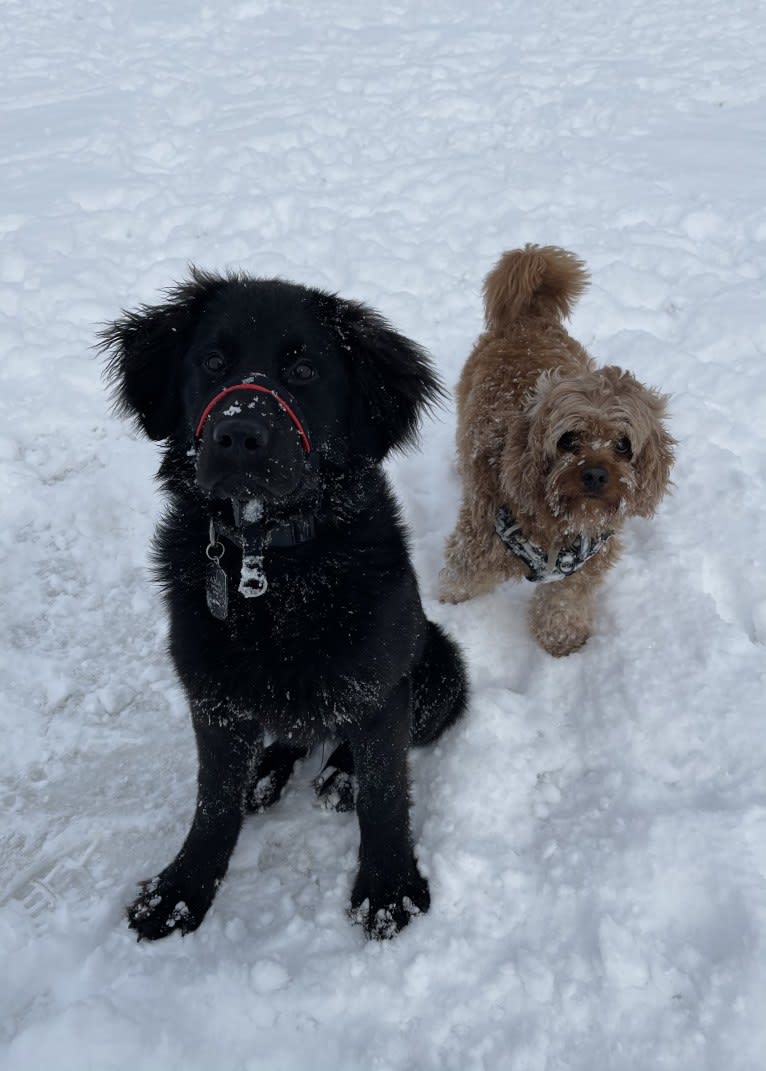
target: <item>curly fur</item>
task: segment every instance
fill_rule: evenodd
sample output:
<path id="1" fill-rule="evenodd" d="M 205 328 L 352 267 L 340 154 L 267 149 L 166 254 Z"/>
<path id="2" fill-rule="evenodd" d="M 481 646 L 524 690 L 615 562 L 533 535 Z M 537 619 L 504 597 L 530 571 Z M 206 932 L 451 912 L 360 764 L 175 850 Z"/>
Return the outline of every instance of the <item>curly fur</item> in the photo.
<path id="1" fill-rule="evenodd" d="M 674 443 L 664 424 L 667 398 L 616 366 L 598 368 L 582 346 L 567 333 L 562 323 L 589 282 L 584 264 L 572 254 L 556 247 L 529 246 L 504 253 L 484 283 L 486 326 L 465 366 L 457 390 L 458 418 L 457 443 L 458 465 L 463 481 L 463 498 L 457 524 L 447 543 L 440 595 L 443 601 L 458 602 L 492 590 L 500 581 L 525 577 L 527 567 L 504 547 L 495 532 L 495 515 L 501 504 L 509 508 L 528 540 L 549 551 L 569 544 L 579 535 L 592 537 L 608 529 L 618 533 L 628 516 L 652 516 L 669 485 Z M 530 607 L 532 635 L 553 655 L 566 655 L 585 644 L 592 630 L 595 590 L 621 553 L 617 534 L 580 571 L 563 580 L 538 587 Z M 599 472 L 597 489 L 583 474 Z"/>

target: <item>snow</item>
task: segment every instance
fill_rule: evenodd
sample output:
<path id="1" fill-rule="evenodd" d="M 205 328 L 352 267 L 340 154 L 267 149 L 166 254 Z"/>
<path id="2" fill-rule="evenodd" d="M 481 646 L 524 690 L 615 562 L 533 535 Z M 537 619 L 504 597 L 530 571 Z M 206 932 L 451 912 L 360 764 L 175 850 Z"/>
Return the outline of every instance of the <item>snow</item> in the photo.
<path id="1" fill-rule="evenodd" d="M 251 499 L 244 502 L 243 515 L 244 521 L 249 524 L 255 523 L 260 519 L 263 514 L 264 506 L 263 501 L 258 499 Z"/>
<path id="2" fill-rule="evenodd" d="M 766 23 L 754 0 L 558 3 L 389 5 L 232 0 L 223 3 L 6 1 L 0 33 L 3 203 L 0 215 L 2 742 L 0 1061 L 6 1071 L 55 1067 L 61 1071 L 275 1071 L 506 1071 L 761 1071 L 766 1050 L 766 735 L 763 722 L 766 621 L 765 165 Z M 679 440 L 674 492 L 654 520 L 628 523 L 626 556 L 604 585 L 596 633 L 582 652 L 556 661 L 534 646 L 524 620 L 532 585 L 515 585 L 456 608 L 435 602 L 436 578 L 458 501 L 452 409 L 425 425 L 421 450 L 389 466 L 412 529 L 414 556 L 428 612 L 463 642 L 474 691 L 469 716 L 440 743 L 413 756 L 413 827 L 433 906 L 394 941 L 369 944 L 345 916 L 358 843 L 355 817 L 315 807 L 310 782 L 322 757 L 307 759 L 272 813 L 249 819 L 213 909 L 196 934 L 138 945 L 125 924 L 124 904 L 180 847 L 194 804 L 195 754 L 185 704 L 167 659 L 161 598 L 148 579 L 148 543 L 162 504 L 151 482 L 157 450 L 110 414 L 91 347 L 98 327 L 184 276 L 188 262 L 317 284 L 371 304 L 435 354 L 445 381 L 452 386 L 481 326 L 480 284 L 501 250 L 530 241 L 563 245 L 587 261 L 594 281 L 576 308 L 571 329 L 599 361 L 620 364 L 671 395 L 672 430 Z"/>
<path id="3" fill-rule="evenodd" d="M 268 581 L 264 571 L 264 556 L 243 554 L 240 579 L 238 590 L 245 598 L 256 598 L 265 594 L 268 586 Z"/>

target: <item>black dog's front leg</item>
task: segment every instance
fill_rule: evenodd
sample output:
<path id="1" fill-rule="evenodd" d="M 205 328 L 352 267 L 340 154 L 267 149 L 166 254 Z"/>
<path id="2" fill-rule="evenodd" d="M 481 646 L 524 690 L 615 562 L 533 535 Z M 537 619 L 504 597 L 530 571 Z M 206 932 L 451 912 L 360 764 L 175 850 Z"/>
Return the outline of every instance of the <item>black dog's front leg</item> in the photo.
<path id="1" fill-rule="evenodd" d="M 128 910 L 129 923 L 141 939 L 159 939 L 177 930 L 183 934 L 193 931 L 200 925 L 224 876 L 242 824 L 245 789 L 260 750 L 262 737 L 258 723 L 245 720 L 233 720 L 228 724 L 221 718 L 211 715 L 209 706 L 198 702 L 192 708 L 199 760 L 197 802 L 192 824 L 183 846 L 174 861 L 156 877 L 142 884 L 142 892 Z"/>
<path id="2" fill-rule="evenodd" d="M 381 939 L 392 937 L 408 923 L 413 915 L 427 911 L 430 903 L 428 883 L 419 873 L 414 855 L 409 819 L 409 787 L 407 756 L 410 741 L 411 687 L 408 678 L 400 684 L 375 722 L 349 735 L 358 783 L 357 812 L 360 829 L 360 864 L 351 899 L 352 915 L 363 924 L 368 936 Z"/>

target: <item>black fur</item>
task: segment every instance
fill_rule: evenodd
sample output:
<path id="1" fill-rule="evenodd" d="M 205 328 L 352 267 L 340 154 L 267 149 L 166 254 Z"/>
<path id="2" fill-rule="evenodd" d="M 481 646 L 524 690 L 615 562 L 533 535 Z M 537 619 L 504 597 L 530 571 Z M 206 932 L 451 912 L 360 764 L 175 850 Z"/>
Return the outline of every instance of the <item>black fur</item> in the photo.
<path id="1" fill-rule="evenodd" d="M 147 884 L 129 911 L 130 924 L 142 939 L 189 932 L 200 924 L 227 869 L 245 812 L 262 810 L 277 799 L 298 758 L 325 736 L 341 741 L 317 784 L 317 793 L 340 809 L 353 805 L 352 776 L 357 780 L 356 806 L 361 834 L 359 868 L 350 898 L 353 912 L 370 936 L 389 937 L 430 904 L 428 885 L 417 869 L 409 824 L 408 747 L 431 742 L 461 714 L 466 702 L 465 670 L 456 646 L 424 616 L 399 513 L 380 463 L 390 450 L 412 444 L 423 408 L 441 391 L 425 354 L 365 306 L 282 281 L 192 272 L 192 279 L 169 292 L 167 303 L 127 314 L 102 333 L 118 407 L 155 440 L 166 440 L 159 476 L 170 502 L 156 536 L 156 569 L 168 600 L 171 655 L 189 700 L 199 756 L 198 799 L 192 826 L 176 860 Z M 235 522 L 229 495 L 260 500 L 264 526 L 310 515 L 316 524 L 315 538 L 294 545 L 266 547 L 264 563 L 269 589 L 261 598 L 245 598 L 237 591 L 242 551 L 225 539 L 222 562 L 231 595 L 226 620 L 214 618 L 206 606 L 205 571 L 210 517 L 230 526 Z M 259 372 L 282 385 L 306 421 L 314 449 L 310 461 L 280 408 L 259 396 L 244 416 L 247 449 L 233 450 L 216 411 L 196 444 L 192 430 L 206 403 L 220 387 Z M 206 491 L 197 481 L 204 460 Z M 275 742 L 263 749 L 265 731 Z"/>

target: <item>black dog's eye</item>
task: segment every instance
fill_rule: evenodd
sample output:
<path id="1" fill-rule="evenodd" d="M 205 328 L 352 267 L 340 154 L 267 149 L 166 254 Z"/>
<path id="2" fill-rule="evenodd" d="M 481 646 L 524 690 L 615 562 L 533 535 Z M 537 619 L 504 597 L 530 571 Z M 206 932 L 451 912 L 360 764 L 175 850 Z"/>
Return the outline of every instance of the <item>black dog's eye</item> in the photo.
<path id="1" fill-rule="evenodd" d="M 570 452 L 576 450 L 578 443 L 577 436 L 571 432 L 567 432 L 560 437 L 557 444 L 557 448 L 562 451 Z"/>
<path id="2" fill-rule="evenodd" d="M 314 365 L 305 360 L 301 360 L 289 370 L 288 380 L 294 383 L 306 384 L 317 378 L 318 373 Z"/>
<path id="3" fill-rule="evenodd" d="M 615 442 L 614 449 L 617 454 L 624 456 L 630 456 L 632 453 L 632 449 L 630 441 L 627 437 L 623 437 Z"/>
<path id="4" fill-rule="evenodd" d="M 217 373 L 223 371 L 226 366 L 226 361 L 223 355 L 217 351 L 211 351 L 204 359 L 203 363 L 206 370 L 213 373 Z"/>

